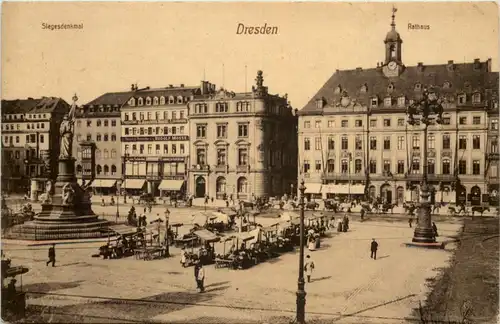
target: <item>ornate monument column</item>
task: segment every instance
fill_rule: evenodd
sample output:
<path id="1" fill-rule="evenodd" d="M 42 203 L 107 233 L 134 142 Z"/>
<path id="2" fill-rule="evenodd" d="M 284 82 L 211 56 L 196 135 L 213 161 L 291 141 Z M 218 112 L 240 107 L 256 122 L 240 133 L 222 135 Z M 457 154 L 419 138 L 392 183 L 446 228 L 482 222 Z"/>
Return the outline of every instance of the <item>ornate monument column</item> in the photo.
<path id="1" fill-rule="evenodd" d="M 86 186 L 82 187 L 78 185 L 75 173 L 75 159 L 72 155 L 72 149 L 74 133 L 74 123 L 77 98 L 75 94 L 73 98 L 73 103 L 69 113 L 65 115 L 60 127 L 60 154 L 58 158 L 58 174 L 54 181 L 54 176 L 48 176 L 46 181 L 44 199 L 42 203 L 42 211 L 36 216 L 35 220 L 21 225 L 23 235 L 36 240 L 82 238 L 102 237 L 108 225 L 107 221 L 98 219 L 91 207 L 90 195 Z"/>

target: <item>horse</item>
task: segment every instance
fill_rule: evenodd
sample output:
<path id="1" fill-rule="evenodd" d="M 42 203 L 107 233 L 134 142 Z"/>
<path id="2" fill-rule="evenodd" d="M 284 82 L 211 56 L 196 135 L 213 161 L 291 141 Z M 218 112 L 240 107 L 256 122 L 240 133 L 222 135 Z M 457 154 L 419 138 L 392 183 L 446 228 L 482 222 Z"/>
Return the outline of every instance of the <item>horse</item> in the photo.
<path id="1" fill-rule="evenodd" d="M 390 210 L 392 215 L 394 207 L 398 206 L 396 205 L 398 204 L 392 203 L 394 204 L 388 203 L 382 205 L 381 212 L 385 214 L 386 213 Z"/>
<path id="2" fill-rule="evenodd" d="M 305 205 L 305 209 L 310 209 L 314 211 L 315 209 L 319 207 L 319 203 L 318 203 L 314 201 L 310 202 L 307 202 Z"/>

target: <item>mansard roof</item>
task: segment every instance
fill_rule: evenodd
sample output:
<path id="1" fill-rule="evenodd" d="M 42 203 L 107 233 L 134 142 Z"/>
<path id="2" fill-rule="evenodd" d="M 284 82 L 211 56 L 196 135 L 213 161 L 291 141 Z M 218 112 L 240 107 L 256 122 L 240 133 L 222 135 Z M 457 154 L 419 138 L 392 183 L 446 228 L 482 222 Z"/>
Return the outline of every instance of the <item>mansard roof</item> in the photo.
<path id="1" fill-rule="evenodd" d="M 12 114 L 35 113 L 50 113 L 54 112 L 60 103 L 68 110 L 69 106 L 63 99 L 54 97 L 43 97 L 35 100 L 34 98 L 11 100 L 1 100 L 1 106 L 2 114 Z"/>
<path id="2" fill-rule="evenodd" d="M 321 113 L 323 109 L 317 106 L 316 101 L 323 99 L 325 107 L 334 108 L 345 94 L 362 106 L 368 107 L 370 99 L 374 97 L 380 98 L 380 109 L 383 105 L 383 98 L 390 96 L 394 98 L 402 96 L 412 99 L 420 92 L 416 90 L 416 84 L 421 84 L 421 88 L 432 87 L 438 92 L 444 95 L 455 95 L 459 93 L 471 93 L 479 91 L 483 94 L 485 89 L 490 89 L 497 94 L 499 85 L 499 72 L 491 72 L 491 61 L 481 62 L 476 61 L 472 63 L 454 64 L 452 60 L 446 64 L 426 66 L 420 63 L 416 66 L 405 67 L 403 72 L 397 77 L 388 78 L 383 73 L 381 67 L 368 69 L 361 69 L 336 71 L 317 93 L 310 100 L 299 113 L 299 115 L 313 115 Z M 448 88 L 444 87 L 445 83 L 450 84 Z M 372 112 L 378 108 L 371 108 Z M 392 84 L 393 88 L 388 87 Z"/>

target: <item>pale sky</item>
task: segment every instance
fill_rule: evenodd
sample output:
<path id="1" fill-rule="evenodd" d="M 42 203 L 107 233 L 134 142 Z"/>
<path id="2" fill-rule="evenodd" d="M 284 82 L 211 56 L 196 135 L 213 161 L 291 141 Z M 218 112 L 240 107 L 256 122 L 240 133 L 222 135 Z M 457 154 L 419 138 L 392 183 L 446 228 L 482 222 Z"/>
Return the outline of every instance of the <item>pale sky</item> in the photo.
<path id="1" fill-rule="evenodd" d="M 62 97 L 69 103 L 74 93 L 78 94 L 81 105 L 107 92 L 128 91 L 131 83 L 138 83 L 139 87 L 164 87 L 170 84 L 198 85 L 205 74 L 208 81 L 233 91 L 245 91 L 245 65 L 247 65 L 247 90 L 253 85 L 257 70 L 263 69 L 265 82 L 271 93 L 288 94 L 293 107 L 301 109 L 336 69 L 371 68 L 384 59 L 384 38 L 390 27 L 392 3 L 124 3 L 2 3 L 2 99 L 50 96 Z M 403 40 L 403 61 L 408 67 L 422 61 L 426 64 L 438 64 L 453 60 L 458 63 L 466 61 L 493 59 L 494 70 L 498 72 L 498 9 L 495 3 L 397 3 L 396 27 Z M 279 35 L 236 35 L 238 22 L 250 26 L 278 26 Z M 83 30 L 67 30 L 51 31 L 42 29 L 42 23 L 55 24 L 65 23 L 84 24 Z M 430 25 L 430 30 L 408 30 L 408 23 Z"/>

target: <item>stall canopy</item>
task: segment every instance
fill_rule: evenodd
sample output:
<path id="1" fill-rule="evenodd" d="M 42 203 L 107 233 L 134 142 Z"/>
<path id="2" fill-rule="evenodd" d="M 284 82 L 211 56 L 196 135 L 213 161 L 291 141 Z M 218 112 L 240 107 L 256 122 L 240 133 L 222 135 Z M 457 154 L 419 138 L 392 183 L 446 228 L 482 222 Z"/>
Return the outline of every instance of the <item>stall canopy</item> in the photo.
<path id="1" fill-rule="evenodd" d="M 322 184 L 320 183 L 306 183 L 305 186 L 306 188 L 305 193 L 308 194 L 317 194 L 321 193 Z"/>
<path id="2" fill-rule="evenodd" d="M 217 242 L 221 239 L 213 233 L 205 229 L 201 229 L 203 230 L 198 230 L 193 233 L 200 238 L 202 240 L 208 242 Z"/>
<path id="3" fill-rule="evenodd" d="M 143 185 L 144 187 L 145 180 L 141 179 L 127 179 L 122 186 L 123 188 L 128 189 L 142 189 Z"/>
<path id="4" fill-rule="evenodd" d="M 229 215 L 225 214 L 226 213 L 217 212 L 213 212 L 211 216 L 211 217 L 215 217 L 215 221 L 218 222 L 230 223 L 229 222 Z"/>
<path id="5" fill-rule="evenodd" d="M 300 217 L 297 213 L 291 212 L 283 212 L 281 215 L 281 220 L 286 221 L 290 221 L 294 219 L 300 218 Z"/>
<path id="6" fill-rule="evenodd" d="M 137 233 L 137 228 L 126 225 L 116 225 L 114 226 L 110 226 L 109 229 L 114 232 L 120 235 L 128 235 Z"/>
<path id="7" fill-rule="evenodd" d="M 104 188 L 108 188 L 112 187 L 116 184 L 116 180 L 114 179 L 95 179 L 91 185 L 91 187 L 97 188 L 96 187 Z"/>
<path id="8" fill-rule="evenodd" d="M 339 185 L 329 184 L 327 185 L 323 185 L 321 189 L 322 194 L 323 193 L 336 194 L 364 194 L 365 185 Z"/>
<path id="9" fill-rule="evenodd" d="M 181 190 L 182 186 L 183 186 L 184 182 L 183 180 L 162 180 L 158 188 L 159 190 L 170 191 L 177 191 Z"/>

